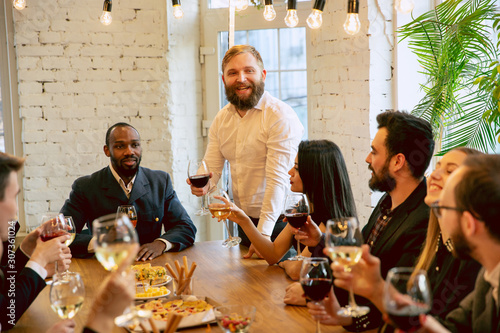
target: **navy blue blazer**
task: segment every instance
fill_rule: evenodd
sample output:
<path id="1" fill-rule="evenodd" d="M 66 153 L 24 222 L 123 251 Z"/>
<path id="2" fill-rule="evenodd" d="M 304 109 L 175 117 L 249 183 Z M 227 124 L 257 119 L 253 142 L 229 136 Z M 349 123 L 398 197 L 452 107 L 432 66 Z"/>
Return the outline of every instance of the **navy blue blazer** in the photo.
<path id="1" fill-rule="evenodd" d="M 152 242 L 157 238 L 162 238 L 173 244 L 171 251 L 180 251 L 192 245 L 195 239 L 196 229 L 191 219 L 182 205 L 173 189 L 170 177 L 166 172 L 139 167 L 129 199 L 114 177 L 109 166 L 90 175 L 79 178 L 73 183 L 70 195 L 61 209 L 61 213 L 67 216 L 72 216 L 76 226 L 77 235 L 70 247 L 73 254 L 78 256 L 87 254 L 88 245 L 93 235 L 81 234 L 82 229 L 86 224 L 91 231 L 93 220 L 107 214 L 115 213 L 118 206 L 127 204 L 135 206 L 138 216 L 136 229 L 141 245 Z M 163 225 L 165 233 L 161 235 Z"/>

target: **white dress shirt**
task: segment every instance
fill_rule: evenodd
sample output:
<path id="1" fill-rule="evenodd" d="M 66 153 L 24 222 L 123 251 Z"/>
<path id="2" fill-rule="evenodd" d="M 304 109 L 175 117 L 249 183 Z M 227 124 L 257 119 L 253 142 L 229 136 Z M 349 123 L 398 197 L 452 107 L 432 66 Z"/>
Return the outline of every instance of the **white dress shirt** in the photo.
<path id="1" fill-rule="evenodd" d="M 293 109 L 285 103 L 265 92 L 256 106 L 241 117 L 232 104 L 228 104 L 218 112 L 210 128 L 208 147 L 204 158 L 210 170 L 213 174 L 212 183 L 216 184 L 221 176 L 225 160 L 229 160 L 232 183 L 232 188 L 235 204 L 251 217 L 259 218 L 258 230 L 265 235 L 270 236 L 274 227 L 275 222 L 283 210 L 284 197 L 290 185 L 288 172 L 293 165 L 304 129 Z"/>
<path id="2" fill-rule="evenodd" d="M 500 270 L 500 263 L 490 272 L 485 271 L 484 276 L 485 281 L 487 281 L 492 287 L 492 295 L 498 307 L 498 290 L 499 286 Z"/>

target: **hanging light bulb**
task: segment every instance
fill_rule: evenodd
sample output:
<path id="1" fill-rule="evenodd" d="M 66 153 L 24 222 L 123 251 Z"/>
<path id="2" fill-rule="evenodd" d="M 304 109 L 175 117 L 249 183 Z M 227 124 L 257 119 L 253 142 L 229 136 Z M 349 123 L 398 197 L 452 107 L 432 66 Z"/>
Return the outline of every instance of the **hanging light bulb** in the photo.
<path id="1" fill-rule="evenodd" d="M 235 10 L 238 11 L 242 11 L 248 8 L 249 4 L 249 0 L 237 0 L 235 6 Z"/>
<path id="2" fill-rule="evenodd" d="M 276 12 L 274 9 L 273 4 L 273 0 L 265 0 L 265 6 L 263 14 L 265 20 L 269 21 L 273 21 L 276 17 Z"/>
<path id="3" fill-rule="evenodd" d="M 394 4 L 394 8 L 400 13 L 403 14 L 407 14 L 411 12 L 414 8 L 414 1 L 412 0 L 396 0 Z"/>
<path id="4" fill-rule="evenodd" d="M 100 22 L 104 25 L 110 25 L 112 22 L 111 10 L 112 8 L 112 1 L 110 0 L 104 0 L 103 8 L 103 12 L 100 18 Z"/>
<path id="5" fill-rule="evenodd" d="M 14 8 L 16 8 L 18 10 L 23 10 L 26 6 L 26 1 L 24 0 L 14 0 L 13 3 Z"/>
<path id="6" fill-rule="evenodd" d="M 346 20 L 343 26 L 346 33 L 351 34 L 349 35 L 354 35 L 358 33 L 360 29 L 359 12 L 359 0 L 348 0 L 348 12 Z"/>
<path id="7" fill-rule="evenodd" d="M 294 27 L 298 25 L 299 19 L 298 17 L 296 8 L 297 4 L 297 0 L 288 0 L 288 5 L 287 14 L 284 20 L 286 25 L 289 27 Z"/>
<path id="8" fill-rule="evenodd" d="M 318 29 L 322 24 L 322 14 L 325 4 L 325 0 L 315 0 L 315 2 L 311 13 L 308 17 L 306 22 L 311 29 Z"/>
<path id="9" fill-rule="evenodd" d="M 173 14 L 174 18 L 179 19 L 181 19 L 183 16 L 183 9 L 182 11 L 180 0 L 172 0 L 173 8 Z"/>

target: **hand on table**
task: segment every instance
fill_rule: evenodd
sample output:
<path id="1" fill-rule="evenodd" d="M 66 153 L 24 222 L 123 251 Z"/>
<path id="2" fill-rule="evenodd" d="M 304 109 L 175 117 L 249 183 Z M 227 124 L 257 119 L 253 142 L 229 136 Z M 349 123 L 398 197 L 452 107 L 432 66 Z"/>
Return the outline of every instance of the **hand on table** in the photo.
<path id="1" fill-rule="evenodd" d="M 207 194 L 210 187 L 210 181 L 208 182 L 206 186 L 202 188 L 198 188 L 192 185 L 192 184 L 189 178 L 187 178 L 186 181 L 187 184 L 190 185 L 191 190 L 192 194 L 199 197 Z M 210 172 L 209 177 L 212 178 L 213 174 L 214 173 Z"/>
<path id="2" fill-rule="evenodd" d="M 286 293 L 284 297 L 284 303 L 289 305 L 293 305 L 306 306 L 306 300 L 303 289 L 300 283 L 299 282 L 295 282 L 291 284 L 286 288 Z"/>
<path id="3" fill-rule="evenodd" d="M 322 324 L 329 325 L 340 325 L 344 326 L 352 324 L 352 318 L 341 317 L 337 315 L 338 310 L 340 309 L 340 305 L 333 291 L 332 287 L 328 295 L 323 301 L 322 303 L 308 302 L 307 305 L 309 312 L 313 318 L 320 321 Z"/>
<path id="4" fill-rule="evenodd" d="M 47 330 L 46 333 L 73 333 L 76 326 L 75 321 L 71 319 L 68 319 L 60 321 Z"/>
<path id="5" fill-rule="evenodd" d="M 141 261 L 151 260 L 163 254 L 163 252 L 166 248 L 166 244 L 162 241 L 158 240 L 156 240 L 150 243 L 144 244 L 141 246 L 137 255 L 136 261 L 138 261 L 143 260 Z"/>
<path id="6" fill-rule="evenodd" d="M 315 247 L 320 243 L 321 239 L 322 233 L 320 229 L 316 223 L 312 220 L 310 215 L 309 215 L 305 224 L 299 229 L 295 228 L 289 224 L 290 229 L 295 236 L 296 240 L 300 241 L 300 243 L 305 245 L 309 247 Z"/>
<path id="7" fill-rule="evenodd" d="M 249 248 L 249 251 L 243 257 L 244 259 L 248 259 L 250 258 L 255 254 L 258 258 L 263 259 L 263 257 L 259 252 L 254 246 L 252 243 Z M 262 235 L 264 237 L 265 237 L 270 240 L 270 236 L 266 236 Z"/>
<path id="8" fill-rule="evenodd" d="M 48 241 L 44 242 L 40 239 L 37 240 L 35 248 L 29 260 L 36 262 L 43 267 L 47 267 L 47 264 L 52 263 L 58 260 L 63 260 L 68 258 L 67 250 L 68 252 L 69 248 L 65 245 L 65 241 L 71 237 L 68 235 L 62 235 L 64 236 L 57 237 Z M 68 257 L 71 258 L 71 252 Z"/>
<path id="9" fill-rule="evenodd" d="M 114 318 L 122 314 L 125 309 L 131 304 L 135 297 L 135 277 L 133 271 L 127 270 L 134 260 L 139 247 L 136 243 L 131 250 L 128 257 L 121 263 L 117 270 L 109 275 L 101 285 L 94 302 L 91 307 L 90 313 L 86 323 L 86 327 L 90 328 L 97 332 L 111 332 L 114 325 Z"/>
<path id="10" fill-rule="evenodd" d="M 302 261 L 300 260 L 286 260 L 279 262 L 279 266 L 284 269 L 286 273 L 292 280 L 297 281 L 299 280 L 300 276 L 300 272 L 302 265 Z"/>

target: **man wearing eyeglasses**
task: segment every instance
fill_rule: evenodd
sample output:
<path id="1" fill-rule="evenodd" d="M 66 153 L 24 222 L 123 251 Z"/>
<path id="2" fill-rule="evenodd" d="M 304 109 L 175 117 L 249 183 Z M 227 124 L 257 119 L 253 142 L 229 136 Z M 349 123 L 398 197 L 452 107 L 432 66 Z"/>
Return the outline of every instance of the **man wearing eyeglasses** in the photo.
<path id="1" fill-rule="evenodd" d="M 469 157 L 450 177 L 446 183 L 439 202 L 432 206 L 437 215 L 441 215 L 440 226 L 444 239 L 449 237 L 452 242 L 453 249 L 452 253 L 460 259 L 472 258 L 480 263 L 484 267 L 478 275 L 474 291 L 465 298 L 456 309 L 450 312 L 443 323 L 446 329 L 442 326 L 431 316 L 421 316 L 421 322 L 423 327 L 419 332 L 477 332 L 500 332 L 499 314 L 500 246 L 500 155 L 481 155 Z"/>

